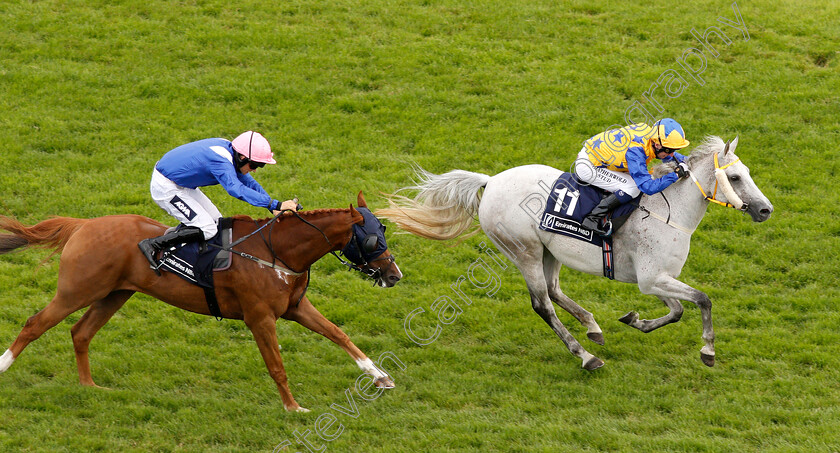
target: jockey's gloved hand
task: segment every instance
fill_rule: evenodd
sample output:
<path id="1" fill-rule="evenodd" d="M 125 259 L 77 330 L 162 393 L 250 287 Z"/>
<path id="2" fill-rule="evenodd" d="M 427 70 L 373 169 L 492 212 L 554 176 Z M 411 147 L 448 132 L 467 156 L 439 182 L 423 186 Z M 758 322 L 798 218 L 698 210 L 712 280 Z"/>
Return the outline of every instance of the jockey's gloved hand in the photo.
<path id="1" fill-rule="evenodd" d="M 688 176 L 689 174 L 689 169 L 688 165 L 684 162 L 680 162 L 682 163 L 678 163 L 675 169 L 675 173 L 677 174 L 679 178 L 684 178 Z"/>
<path id="2" fill-rule="evenodd" d="M 283 211 L 287 210 L 294 211 L 295 211 L 301 208 L 298 208 L 299 204 L 297 203 L 297 199 L 292 199 L 294 200 L 287 200 L 281 203 L 281 204 L 278 210 Z"/>

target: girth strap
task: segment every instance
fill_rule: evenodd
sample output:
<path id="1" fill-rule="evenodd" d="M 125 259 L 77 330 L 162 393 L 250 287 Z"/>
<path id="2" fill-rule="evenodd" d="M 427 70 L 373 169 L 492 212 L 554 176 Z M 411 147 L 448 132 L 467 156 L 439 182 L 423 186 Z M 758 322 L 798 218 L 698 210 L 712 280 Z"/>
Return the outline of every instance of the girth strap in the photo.
<path id="1" fill-rule="evenodd" d="M 210 288 L 202 287 L 204 291 L 206 300 L 210 313 L 219 321 L 224 319 L 220 310 L 217 299 L 215 293 L 214 288 Z"/>
<path id="2" fill-rule="evenodd" d="M 603 268 L 604 276 L 612 280 L 614 279 L 614 263 L 613 258 L 612 237 L 605 237 L 602 242 L 603 260 Z"/>

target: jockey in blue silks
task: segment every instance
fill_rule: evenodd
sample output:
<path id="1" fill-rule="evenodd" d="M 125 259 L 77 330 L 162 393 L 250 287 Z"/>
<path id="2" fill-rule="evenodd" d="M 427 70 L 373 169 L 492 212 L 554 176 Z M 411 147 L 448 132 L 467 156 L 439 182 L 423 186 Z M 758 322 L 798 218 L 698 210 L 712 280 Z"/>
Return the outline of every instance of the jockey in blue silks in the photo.
<path id="1" fill-rule="evenodd" d="M 675 151 L 689 146 L 686 135 L 681 125 L 671 118 L 664 118 L 651 125 L 639 123 L 619 129 L 608 130 L 592 137 L 585 142 L 575 162 L 575 173 L 580 181 L 591 184 L 611 193 L 605 198 L 581 221 L 583 226 L 603 236 L 608 236 L 611 232 L 611 225 L 605 218 L 609 212 L 622 204 L 630 201 L 641 193 L 652 195 L 662 191 L 687 173 L 688 166 L 684 164 L 685 156 Z M 678 164 L 676 171 L 654 179 L 648 169 L 648 163 L 655 158 L 668 162 L 676 160 Z"/>
<path id="2" fill-rule="evenodd" d="M 255 206 L 267 208 L 275 215 L 284 210 L 296 210 L 297 202 L 290 200 L 280 202 L 270 196 L 249 173 L 268 164 L 276 164 L 269 143 L 260 133 L 248 131 L 235 138 L 232 142 L 221 138 L 204 139 L 177 147 L 166 153 L 156 164 L 152 176 L 150 190 L 153 200 L 163 209 L 187 227 L 153 238 L 143 240 L 137 244 L 154 269 L 156 269 L 155 256 L 159 251 L 177 244 L 210 239 L 217 234 L 217 220 L 222 217 L 220 212 L 199 187 L 221 184 L 230 195 Z"/>

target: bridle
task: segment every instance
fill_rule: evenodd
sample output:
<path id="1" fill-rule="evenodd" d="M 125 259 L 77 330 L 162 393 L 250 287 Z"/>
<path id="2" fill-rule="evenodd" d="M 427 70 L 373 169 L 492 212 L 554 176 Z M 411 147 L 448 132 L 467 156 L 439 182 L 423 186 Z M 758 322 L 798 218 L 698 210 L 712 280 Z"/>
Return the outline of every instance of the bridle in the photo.
<path id="1" fill-rule="evenodd" d="M 318 227 L 300 216 L 298 212 L 291 210 L 282 210 L 266 223 L 255 230 L 232 243 L 228 247 L 214 246 L 223 250 L 229 251 L 242 257 L 273 269 L 279 270 L 290 275 L 299 276 L 306 273 L 310 270 L 296 271 L 277 255 L 270 240 L 274 226 L 279 218 L 287 211 L 291 212 L 300 220 L 321 233 L 328 245 L 333 246 L 326 234 Z M 393 255 L 368 261 L 361 253 L 363 263 L 360 264 L 349 262 L 341 258 L 335 251 L 329 252 L 351 270 L 355 270 L 368 277 L 372 278 L 375 282 L 381 279 L 384 272 L 380 269 L 370 266 L 375 262 L 385 260 L 389 261 L 389 265 L 383 270 L 388 271 L 396 260 Z M 272 255 L 272 261 L 270 262 L 240 251 L 234 250 L 233 247 L 242 243 L 258 233 L 263 242 Z M 350 241 L 359 241 L 352 229 Z M 269 226 L 268 238 L 261 231 Z M 278 266 L 277 261 L 283 264 Z M 359 250 L 364 250 L 361 246 Z"/>
<path id="2" fill-rule="evenodd" d="M 722 206 L 736 209 L 745 212 L 748 208 L 748 203 L 744 203 L 735 192 L 728 180 L 724 170 L 736 163 L 740 162 L 740 158 L 721 167 L 719 163 L 718 152 L 714 152 L 715 178 L 715 186 L 712 194 L 710 197 L 690 170 L 687 172 L 705 200 Z M 674 228 L 687 234 L 691 235 L 694 231 L 671 221 L 670 216 L 670 204 L 662 191 L 660 192 L 668 207 L 668 218 L 664 217 L 653 212 L 642 206 L 638 206 L 640 210 L 646 213 L 648 217 L 653 217 Z M 722 191 L 730 202 L 721 202 L 715 198 L 719 184 Z M 724 154 L 728 149 L 730 142 L 727 142 L 724 150 Z"/>
<path id="3" fill-rule="evenodd" d="M 713 193 L 710 197 L 690 170 L 689 175 L 701 193 L 705 200 L 722 206 L 736 209 L 744 212 L 750 207 L 748 203 L 743 202 L 735 192 L 728 180 L 724 170 L 733 165 L 741 161 L 739 158 L 721 167 L 719 163 L 718 153 L 714 153 L 715 175 L 715 185 Z M 727 198 L 728 202 L 722 202 L 716 199 L 716 195 L 718 188 L 719 184 L 722 191 Z M 724 151 L 728 150 L 729 142 L 727 142 Z"/>
<path id="4" fill-rule="evenodd" d="M 395 257 L 392 255 L 382 258 L 378 258 L 368 261 L 363 259 L 364 262 L 361 265 L 349 262 L 343 259 L 335 252 L 331 252 L 342 264 L 348 267 L 348 270 L 352 270 L 357 271 L 366 276 L 374 280 L 374 285 L 380 280 L 384 272 L 379 268 L 374 268 L 369 265 L 375 262 L 385 260 L 389 262 L 388 266 L 385 268 L 385 272 L 390 269 L 395 261 Z"/>

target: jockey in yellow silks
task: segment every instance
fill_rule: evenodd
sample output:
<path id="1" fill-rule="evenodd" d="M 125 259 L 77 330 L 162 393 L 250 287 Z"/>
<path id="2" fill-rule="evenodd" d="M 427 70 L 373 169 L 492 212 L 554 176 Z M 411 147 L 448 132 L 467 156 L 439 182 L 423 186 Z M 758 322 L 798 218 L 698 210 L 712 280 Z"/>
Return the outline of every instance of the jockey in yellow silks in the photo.
<path id="1" fill-rule="evenodd" d="M 579 153 L 574 165 L 577 178 L 582 182 L 594 185 L 611 193 L 583 220 L 582 225 L 603 236 L 611 235 L 611 224 L 606 219 L 607 213 L 622 204 L 630 201 L 641 193 L 651 195 L 662 191 L 683 176 L 687 168 L 683 162 L 686 157 L 675 151 L 689 146 L 689 142 L 681 125 L 671 118 L 664 118 L 651 126 L 641 123 L 603 132 L 588 139 Z M 679 164 L 675 173 L 669 173 L 655 180 L 648 170 L 648 163 L 655 158 L 667 163 L 675 159 Z"/>

